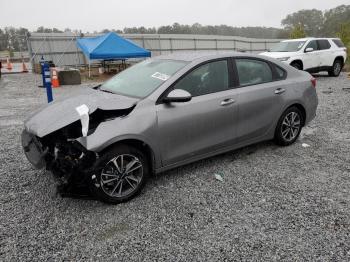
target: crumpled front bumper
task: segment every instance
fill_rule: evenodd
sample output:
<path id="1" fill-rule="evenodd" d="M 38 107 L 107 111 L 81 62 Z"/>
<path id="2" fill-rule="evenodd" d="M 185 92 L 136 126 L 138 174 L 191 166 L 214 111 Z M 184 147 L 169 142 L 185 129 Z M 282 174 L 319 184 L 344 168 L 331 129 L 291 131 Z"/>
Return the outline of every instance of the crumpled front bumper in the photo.
<path id="1" fill-rule="evenodd" d="M 27 159 L 35 168 L 40 169 L 45 167 L 46 163 L 45 164 L 45 159 L 46 151 L 43 150 L 43 146 L 42 145 L 36 136 L 30 133 L 25 130 L 23 130 L 21 137 L 22 142 L 22 146 Z"/>

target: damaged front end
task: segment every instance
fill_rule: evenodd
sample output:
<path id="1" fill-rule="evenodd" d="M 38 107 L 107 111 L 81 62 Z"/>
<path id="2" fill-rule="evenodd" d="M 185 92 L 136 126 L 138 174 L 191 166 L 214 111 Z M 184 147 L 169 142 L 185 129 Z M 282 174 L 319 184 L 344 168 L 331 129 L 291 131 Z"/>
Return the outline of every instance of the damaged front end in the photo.
<path id="1" fill-rule="evenodd" d="M 47 135 L 41 138 L 34 135 L 25 130 L 22 133 L 22 144 L 26 157 L 33 166 L 39 169 L 44 167 L 48 170 L 52 172 L 55 176 L 59 177 L 64 184 L 83 184 L 86 176 L 91 171 L 98 156 L 97 153 L 87 150 L 78 142 L 75 139 L 81 136 L 81 124 L 77 121 L 70 125 Z"/>
<path id="2" fill-rule="evenodd" d="M 89 100 L 85 103 L 79 97 L 68 103 L 65 101 L 44 108 L 33 115 L 25 122 L 25 129 L 22 133 L 22 144 L 26 157 L 33 166 L 38 169 L 45 168 L 61 179 L 64 185 L 79 185 L 84 184 L 86 179 L 91 172 L 95 171 L 95 163 L 99 156 L 97 152 L 87 150 L 77 139 L 88 136 L 95 132 L 96 128 L 103 122 L 110 121 L 128 114 L 132 111 L 135 106 L 135 101 L 125 100 L 121 101 L 120 97 L 112 97 L 109 101 L 104 94 L 104 102 L 108 101 L 110 103 L 106 104 L 97 103 L 99 99 Z M 111 102 L 120 102 L 119 107 L 115 105 L 118 109 L 111 108 Z M 56 120 L 53 111 L 53 107 L 56 114 Z M 120 109 L 120 104 L 124 105 Z M 55 125 L 55 130 L 52 129 Z"/>

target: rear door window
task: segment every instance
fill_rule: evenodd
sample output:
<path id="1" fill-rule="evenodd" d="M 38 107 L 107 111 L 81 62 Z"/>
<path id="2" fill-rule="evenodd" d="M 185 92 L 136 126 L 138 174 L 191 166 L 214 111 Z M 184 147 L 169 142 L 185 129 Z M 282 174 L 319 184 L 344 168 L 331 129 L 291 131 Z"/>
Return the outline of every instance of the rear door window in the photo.
<path id="1" fill-rule="evenodd" d="M 237 58 L 239 59 L 235 59 L 239 81 L 240 86 L 243 86 L 259 84 L 273 81 L 273 76 L 272 71 L 268 63 L 263 61 L 259 60 L 244 58 Z"/>
<path id="2" fill-rule="evenodd" d="M 324 39 L 322 40 L 317 40 L 317 42 L 319 50 L 325 50 L 330 48 L 331 46 L 328 40 Z"/>

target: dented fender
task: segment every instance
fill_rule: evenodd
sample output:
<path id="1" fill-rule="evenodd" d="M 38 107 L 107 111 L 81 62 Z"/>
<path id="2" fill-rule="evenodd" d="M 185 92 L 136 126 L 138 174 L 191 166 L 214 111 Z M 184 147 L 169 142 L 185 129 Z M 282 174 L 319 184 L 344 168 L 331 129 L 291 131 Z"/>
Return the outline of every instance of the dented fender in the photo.
<path id="1" fill-rule="evenodd" d="M 121 141 L 131 139 L 140 141 L 148 145 L 152 150 L 156 159 L 156 163 L 161 163 L 161 160 L 158 147 L 158 143 L 154 139 L 154 134 L 157 133 L 156 127 L 157 125 L 157 116 L 154 107 L 150 107 L 150 110 L 134 110 L 128 115 L 100 123 L 94 131 L 93 133 L 85 137 L 81 137 L 76 139 L 80 144 L 88 150 L 98 153 L 113 144 Z"/>

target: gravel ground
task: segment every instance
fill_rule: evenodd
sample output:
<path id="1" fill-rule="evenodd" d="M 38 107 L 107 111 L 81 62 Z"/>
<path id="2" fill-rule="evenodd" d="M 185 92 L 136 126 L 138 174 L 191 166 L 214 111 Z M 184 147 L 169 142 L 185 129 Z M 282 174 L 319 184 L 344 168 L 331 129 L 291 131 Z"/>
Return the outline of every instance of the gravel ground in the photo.
<path id="1" fill-rule="evenodd" d="M 304 129 L 300 138 L 293 146 L 279 148 L 270 141 L 251 146 L 167 172 L 151 179 L 140 196 L 127 203 L 112 206 L 93 200 L 62 198 L 56 194 L 55 180 L 49 172 L 34 170 L 25 158 L 20 145 L 20 135 L 24 118 L 30 112 L 44 103 L 46 98 L 43 89 L 37 88 L 40 78 L 31 74 L 21 75 L 5 75 L 0 83 L 0 261 L 66 260 L 117 261 L 141 261 L 160 260 L 175 261 L 270 260 L 302 261 L 307 260 L 350 260 L 350 112 L 350 90 L 346 91 L 342 87 L 350 87 L 350 81 L 344 74 L 337 78 L 317 76 L 319 101 L 318 115 L 312 123 Z M 67 94 L 76 87 L 66 87 L 55 90 L 54 97 Z M 215 173 L 223 175 L 224 182 L 214 179 Z M 307 143 L 311 147 L 303 148 L 301 143 Z"/>

